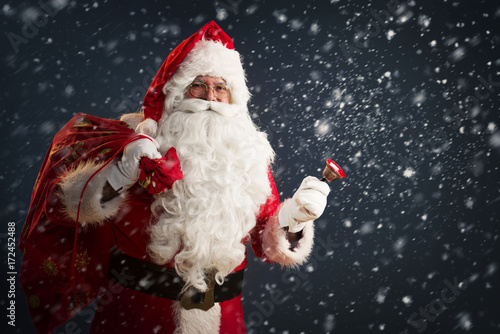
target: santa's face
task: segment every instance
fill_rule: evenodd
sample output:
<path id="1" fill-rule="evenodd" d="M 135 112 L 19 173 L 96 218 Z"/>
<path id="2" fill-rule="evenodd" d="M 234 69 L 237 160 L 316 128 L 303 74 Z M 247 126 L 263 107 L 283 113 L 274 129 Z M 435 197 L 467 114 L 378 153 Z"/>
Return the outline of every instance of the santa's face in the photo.
<path id="1" fill-rule="evenodd" d="M 259 209 L 266 201 L 271 191 L 268 176 L 268 166 L 273 153 L 265 134 L 259 131 L 251 119 L 246 106 L 202 98 L 192 98 L 184 96 L 184 88 L 180 88 L 182 92 L 181 99 L 173 103 L 173 109 L 159 121 L 159 132 L 156 139 L 160 145 L 160 151 L 165 152 L 171 147 L 175 147 L 178 155 L 183 173 L 183 179 L 175 182 L 172 189 L 158 196 L 151 207 L 159 219 L 151 227 L 151 241 L 149 245 L 150 255 L 157 264 L 166 264 L 173 260 L 176 271 L 187 283 L 201 290 L 206 289 L 205 274 L 208 270 L 216 269 L 219 282 L 244 260 L 246 247 L 242 242 L 255 225 L 255 218 Z M 211 78 L 210 85 L 216 84 L 220 78 Z"/>
<path id="2" fill-rule="evenodd" d="M 226 83 L 224 79 L 219 77 L 201 76 L 197 76 L 189 86 L 184 96 L 186 98 L 196 98 L 205 100 L 209 101 L 213 101 L 225 103 L 230 103 L 230 93 Z"/>

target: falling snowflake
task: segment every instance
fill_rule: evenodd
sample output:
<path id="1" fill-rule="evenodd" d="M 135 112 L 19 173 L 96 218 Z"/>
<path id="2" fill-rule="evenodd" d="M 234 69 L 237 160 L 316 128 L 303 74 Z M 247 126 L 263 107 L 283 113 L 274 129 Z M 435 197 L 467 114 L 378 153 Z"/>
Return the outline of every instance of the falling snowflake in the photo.
<path id="1" fill-rule="evenodd" d="M 382 304 L 384 303 L 387 295 L 390 289 L 389 287 L 380 287 L 375 297 L 375 300 L 378 302 L 376 303 Z"/>
<path id="2" fill-rule="evenodd" d="M 413 301 L 412 297 L 410 296 L 405 296 L 402 298 L 402 302 L 408 307 L 411 306 L 411 305 Z"/>
<path id="3" fill-rule="evenodd" d="M 408 168 L 404 171 L 403 175 L 404 177 L 409 178 L 410 178 L 415 175 L 416 172 L 411 168 Z"/>

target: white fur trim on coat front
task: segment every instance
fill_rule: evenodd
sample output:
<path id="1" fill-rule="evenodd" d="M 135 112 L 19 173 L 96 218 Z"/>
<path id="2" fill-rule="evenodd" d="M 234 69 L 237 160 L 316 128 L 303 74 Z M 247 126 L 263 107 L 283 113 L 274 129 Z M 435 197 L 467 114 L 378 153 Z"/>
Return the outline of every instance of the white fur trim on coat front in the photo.
<path id="1" fill-rule="evenodd" d="M 180 302 L 174 302 L 173 306 L 176 322 L 176 329 L 173 334 L 218 334 L 220 329 L 221 321 L 221 307 L 219 303 L 215 303 L 213 307 L 206 311 L 198 309 L 187 310 L 180 306 Z"/>
<path id="2" fill-rule="evenodd" d="M 310 254 L 312 250 L 314 238 L 314 230 L 312 221 L 307 223 L 302 231 L 302 237 L 295 248 L 290 249 L 291 246 L 286 237 L 286 232 L 279 224 L 278 214 L 275 214 L 268 222 L 262 234 L 262 245 L 266 256 L 273 262 L 281 264 L 283 266 L 296 266 L 305 262 Z"/>
<path id="3" fill-rule="evenodd" d="M 104 203 L 101 203 L 103 189 L 112 166 L 113 161 L 96 174 L 90 181 L 85 189 L 81 202 L 78 222 L 83 225 L 101 223 L 117 214 L 121 205 L 124 201 L 126 195 L 120 195 Z M 103 164 L 86 163 L 78 166 L 74 169 L 67 172 L 60 182 L 60 189 L 59 197 L 63 205 L 63 209 L 67 216 L 76 222 L 81 194 L 88 180 Z"/>

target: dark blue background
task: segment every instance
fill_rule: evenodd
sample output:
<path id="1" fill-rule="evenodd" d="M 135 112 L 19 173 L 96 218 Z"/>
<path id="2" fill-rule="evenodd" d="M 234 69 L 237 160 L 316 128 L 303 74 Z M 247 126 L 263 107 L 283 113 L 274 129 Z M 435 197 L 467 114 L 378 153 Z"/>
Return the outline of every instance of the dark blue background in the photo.
<path id="1" fill-rule="evenodd" d="M 152 77 L 172 48 L 213 18 L 232 38 L 243 59 L 253 97 L 250 108 L 257 124 L 267 132 L 278 156 L 273 169 L 282 198 L 291 196 L 305 175 L 320 175 L 325 159 L 331 157 L 346 170 L 347 179 L 333 183 L 326 212 L 316 223 L 317 241 L 310 264 L 291 271 L 250 259 L 243 296 L 248 332 L 253 333 L 428 333 L 500 333 L 499 281 L 500 133 L 499 111 L 500 73 L 500 5 L 495 1 L 241 1 L 137 2 L 48 0 L 8 2 L 2 6 L 2 114 L 0 125 L 3 136 L 0 164 L 2 256 L 3 272 L 7 272 L 6 223 L 16 221 L 18 238 L 28 209 L 31 191 L 46 150 L 55 132 L 77 112 L 112 118 L 136 110 Z M 34 333 L 21 289 L 17 286 L 17 328 L 1 324 L 9 332 Z M 88 332 L 88 317 L 76 316 L 76 331 Z M 2 278 L 1 307 L 7 306 L 7 286 Z M 447 285 L 462 282 L 455 296 Z M 41 3 L 52 9 L 58 4 L 60 10 L 45 12 Z M 17 267 L 23 258 L 18 251 Z M 55 332 L 66 332 L 64 325 Z"/>

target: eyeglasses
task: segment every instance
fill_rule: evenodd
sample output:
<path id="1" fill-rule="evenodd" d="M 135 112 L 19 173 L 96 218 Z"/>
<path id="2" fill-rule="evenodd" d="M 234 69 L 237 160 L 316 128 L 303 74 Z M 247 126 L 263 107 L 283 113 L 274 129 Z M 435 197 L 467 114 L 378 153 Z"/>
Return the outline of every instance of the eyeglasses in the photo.
<path id="1" fill-rule="evenodd" d="M 212 88 L 215 96 L 219 98 L 227 97 L 229 94 L 229 88 L 224 84 L 208 85 L 202 82 L 193 82 L 193 83 L 189 85 L 189 91 L 194 97 L 198 98 L 203 96 L 207 94 L 209 88 Z"/>

